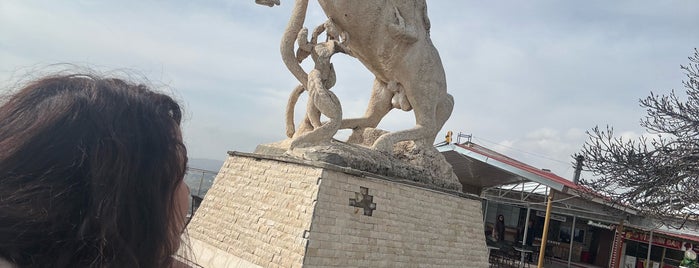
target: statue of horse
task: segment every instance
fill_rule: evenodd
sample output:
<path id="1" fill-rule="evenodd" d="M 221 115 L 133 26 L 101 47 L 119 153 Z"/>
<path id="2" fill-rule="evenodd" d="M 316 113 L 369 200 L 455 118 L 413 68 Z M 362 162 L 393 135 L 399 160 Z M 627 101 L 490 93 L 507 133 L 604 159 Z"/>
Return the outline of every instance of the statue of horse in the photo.
<path id="1" fill-rule="evenodd" d="M 377 0 L 367 1 L 345 0 L 317 0 L 339 36 L 333 37 L 341 40 L 349 55 L 357 58 L 375 76 L 374 83 L 368 107 L 363 117 L 341 120 L 340 129 L 353 129 L 353 135 L 362 135 L 365 128 L 375 128 L 388 112 L 395 108 L 414 112 L 416 123 L 413 128 L 384 134 L 373 142 L 372 148 L 380 151 L 391 152 L 395 144 L 401 141 L 412 140 L 419 146 L 431 146 L 437 134 L 451 114 L 453 107 L 453 97 L 447 93 L 446 78 L 440 57 L 430 38 L 430 23 L 427 13 L 426 1 L 422 0 Z M 309 0 L 297 0 L 281 43 L 282 59 L 287 67 L 303 86 L 297 89 L 290 99 L 290 106 L 295 94 L 301 93 L 308 84 L 308 74 L 302 69 L 294 52 L 294 44 L 299 33 L 302 29 Z M 279 5 L 279 0 L 255 0 L 259 4 L 270 6 Z M 287 122 L 287 135 L 294 135 L 293 122 Z M 287 109 L 287 119 L 293 116 L 293 109 Z"/>

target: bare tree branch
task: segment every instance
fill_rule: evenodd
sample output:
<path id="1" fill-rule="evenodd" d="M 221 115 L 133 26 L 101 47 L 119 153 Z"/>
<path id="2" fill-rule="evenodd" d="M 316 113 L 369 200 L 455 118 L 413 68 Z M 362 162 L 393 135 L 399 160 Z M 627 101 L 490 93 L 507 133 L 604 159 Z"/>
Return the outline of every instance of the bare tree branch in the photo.
<path id="1" fill-rule="evenodd" d="M 586 161 L 585 169 L 593 174 L 594 178 L 580 180 L 582 184 L 609 197 L 611 202 L 636 208 L 649 216 L 654 216 L 659 219 L 672 219 L 665 222 L 668 226 L 679 228 L 685 224 L 688 219 L 697 219 L 699 211 L 699 51 L 695 49 L 693 56 L 689 57 L 689 65 L 681 66 L 687 77 L 683 82 L 687 99 L 682 98 L 673 91 L 668 95 L 658 95 L 652 92 L 647 98 L 639 100 L 641 107 L 646 109 L 647 114 L 640 122 L 641 126 L 647 129 L 652 136 L 631 140 L 615 137 L 613 128 L 608 126 L 603 130 L 596 126 L 587 132 L 589 138 L 583 146 L 580 154 L 584 156 Z"/>

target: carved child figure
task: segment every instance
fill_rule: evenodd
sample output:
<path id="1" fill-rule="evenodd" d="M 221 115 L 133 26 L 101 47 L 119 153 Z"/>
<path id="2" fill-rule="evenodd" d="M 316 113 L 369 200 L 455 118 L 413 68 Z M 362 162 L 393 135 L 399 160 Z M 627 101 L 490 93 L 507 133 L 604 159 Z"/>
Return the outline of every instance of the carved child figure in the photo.
<path id="1" fill-rule="evenodd" d="M 299 35 L 299 47 L 302 52 L 305 48 L 310 48 L 311 56 L 315 64 L 314 69 L 308 73 L 308 80 L 306 88 L 309 95 L 309 99 L 307 104 L 305 121 L 312 126 L 312 130 L 305 132 L 294 138 L 289 149 L 311 145 L 330 142 L 332 138 L 337 132 L 340 127 L 342 118 L 342 109 L 339 100 L 335 94 L 329 90 L 335 84 L 336 80 L 335 72 L 333 66 L 330 62 L 332 55 L 339 52 L 346 53 L 346 49 L 341 43 L 334 39 L 329 40 L 318 44 L 313 44 L 317 40 L 318 30 L 314 32 L 311 43 L 305 43 L 307 31 L 305 29 Z M 320 122 L 321 115 L 325 115 L 329 120 L 328 122 Z M 303 55 L 298 60 L 303 60 Z"/>

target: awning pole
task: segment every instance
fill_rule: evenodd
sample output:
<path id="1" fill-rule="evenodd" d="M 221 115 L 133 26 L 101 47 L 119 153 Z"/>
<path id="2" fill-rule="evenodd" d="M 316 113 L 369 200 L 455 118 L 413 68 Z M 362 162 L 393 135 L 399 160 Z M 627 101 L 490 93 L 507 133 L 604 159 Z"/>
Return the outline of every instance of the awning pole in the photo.
<path id="1" fill-rule="evenodd" d="M 527 209 L 525 223 L 524 232 L 522 240 L 522 248 L 525 248 L 527 239 L 528 239 L 528 230 L 529 226 L 528 225 L 530 217 L 530 211 L 531 209 L 528 203 L 527 205 Z M 520 262 L 520 267 L 522 267 L 524 266 L 523 262 L 524 263 L 525 254 L 522 253 L 521 255 Z M 529 253 L 532 254 L 534 253 Z"/>
<path id="2" fill-rule="evenodd" d="M 554 192 L 553 190 L 549 188 L 549 194 L 547 203 L 545 219 L 543 232 L 541 240 L 540 250 L 538 259 L 538 263 L 537 267 L 542 268 L 543 266 L 544 259 L 548 233 L 550 218 L 552 203 L 554 196 Z"/>
<path id="3" fill-rule="evenodd" d="M 573 221 L 571 229 L 571 233 L 569 249 L 568 260 L 568 267 L 570 267 L 571 263 L 572 254 L 574 238 L 575 236 L 575 232 L 576 216 L 573 216 Z"/>
<path id="4" fill-rule="evenodd" d="M 648 245 L 647 256 L 645 264 L 645 268 L 647 268 L 651 267 L 650 264 L 650 259 L 651 251 L 653 236 L 653 231 L 651 228 L 650 233 L 650 235 Z"/>

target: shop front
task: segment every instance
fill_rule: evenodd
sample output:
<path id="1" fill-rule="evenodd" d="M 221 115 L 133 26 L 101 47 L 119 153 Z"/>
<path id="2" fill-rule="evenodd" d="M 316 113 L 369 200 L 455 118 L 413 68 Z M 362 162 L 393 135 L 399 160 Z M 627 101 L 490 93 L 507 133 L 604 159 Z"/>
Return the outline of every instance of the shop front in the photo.
<path id="1" fill-rule="evenodd" d="M 613 233 L 613 225 L 606 225 L 599 222 L 575 215 L 570 215 L 559 212 L 552 213 L 549 228 L 546 255 L 564 262 L 583 263 L 601 267 L 608 267 L 612 250 Z M 485 202 L 484 206 L 487 235 L 492 234 L 497 216 L 503 216 L 505 225 L 505 242 L 521 244 L 524 237 L 524 227 L 526 222 L 527 208 L 510 204 L 491 202 Z M 532 245 L 538 250 L 543 232 L 545 211 L 532 209 L 528 218 L 532 222 L 530 233 L 533 237 Z"/>
<path id="2" fill-rule="evenodd" d="M 623 259 L 622 263 L 624 268 L 678 268 L 686 249 L 697 249 L 692 245 L 699 244 L 695 241 L 690 241 L 675 237 L 670 236 L 665 233 L 653 232 L 632 229 L 628 229 L 623 233 L 624 243 L 622 250 Z M 647 267 L 645 263 L 651 261 Z M 652 240 L 652 244 L 648 242 Z"/>

